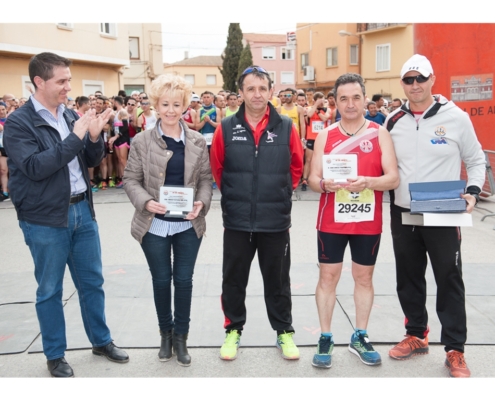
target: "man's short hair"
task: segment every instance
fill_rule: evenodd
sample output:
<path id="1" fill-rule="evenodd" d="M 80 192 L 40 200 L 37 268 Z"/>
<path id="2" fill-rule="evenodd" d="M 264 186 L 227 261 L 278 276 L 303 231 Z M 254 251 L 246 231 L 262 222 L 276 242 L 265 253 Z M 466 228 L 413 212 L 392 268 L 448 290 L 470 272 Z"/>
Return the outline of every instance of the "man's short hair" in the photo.
<path id="1" fill-rule="evenodd" d="M 334 97 L 335 99 L 335 96 L 333 92 L 334 91 L 329 91 L 327 94 L 326 98 L 328 99 L 330 97 Z"/>
<path id="2" fill-rule="evenodd" d="M 6 102 L 5 104 L 3 101 L 0 101 L 0 106 L 2 106 L 6 108 L 7 108 Z"/>
<path id="3" fill-rule="evenodd" d="M 117 102 L 121 105 L 123 106 L 124 104 L 124 99 L 120 96 L 115 96 L 113 100 L 114 100 L 114 103 Z"/>
<path id="4" fill-rule="evenodd" d="M 313 96 L 313 99 L 316 100 L 320 99 L 321 98 L 325 98 L 324 94 L 321 92 L 315 92 Z"/>
<path id="5" fill-rule="evenodd" d="M 72 64 L 72 61 L 68 59 L 49 52 L 43 52 L 32 57 L 29 63 L 28 69 L 29 73 L 30 79 L 36 90 L 37 87 L 34 81 L 35 76 L 39 76 L 42 80 L 46 81 L 50 79 L 54 76 L 53 69 L 55 66 L 68 67 Z"/>
<path id="6" fill-rule="evenodd" d="M 245 77 L 249 75 L 253 75 L 258 78 L 261 79 L 267 79 L 268 81 L 268 89 L 270 90 L 272 87 L 272 82 L 268 73 L 266 72 L 262 72 L 262 71 L 258 69 L 261 67 L 256 66 L 252 66 L 252 71 L 248 73 L 242 74 L 241 75 L 238 79 L 237 85 L 240 90 L 243 90 L 243 83 L 245 79 Z"/>
<path id="7" fill-rule="evenodd" d="M 85 104 L 89 103 L 89 98 L 85 96 L 81 96 L 76 99 L 76 102 L 79 108 Z"/>
<path id="8" fill-rule="evenodd" d="M 203 95 L 207 94 L 211 96 L 213 97 L 211 98 L 215 98 L 215 95 L 210 91 L 206 91 L 201 94 L 201 99 L 203 96 Z"/>
<path id="9" fill-rule="evenodd" d="M 402 106 L 403 102 L 400 98 L 395 98 L 394 97 L 393 102 L 394 102 L 398 101 L 398 103 L 399 101 Z"/>
<path id="10" fill-rule="evenodd" d="M 376 107 L 376 102 L 375 101 L 372 101 L 368 102 L 368 104 L 366 106 L 368 110 L 370 105 L 375 105 Z"/>
<path id="11" fill-rule="evenodd" d="M 299 93 L 298 92 L 297 97 L 302 97 L 306 98 L 306 94 L 304 93 Z"/>
<path id="12" fill-rule="evenodd" d="M 231 99 L 229 98 L 231 97 L 235 97 L 233 98 L 237 99 L 237 94 L 232 92 L 227 95 L 227 100 Z"/>
<path id="13" fill-rule="evenodd" d="M 336 80 L 334 88 L 333 87 L 334 98 L 337 99 L 337 91 L 339 86 L 351 83 L 358 83 L 361 87 L 363 95 L 364 97 L 365 95 L 365 87 L 363 79 L 360 74 L 351 73 L 347 73 L 342 75 Z"/>
<path id="14" fill-rule="evenodd" d="M 109 100 L 106 96 L 102 95 L 97 98 L 100 99 L 104 101 L 105 102 L 107 102 Z"/>
<path id="15" fill-rule="evenodd" d="M 384 95 L 378 94 L 374 94 L 372 97 L 372 101 L 375 102 L 379 101 L 383 96 Z"/>
<path id="16" fill-rule="evenodd" d="M 284 89 L 283 92 L 285 92 L 290 91 L 292 95 L 296 94 L 296 90 L 292 88 L 286 88 L 288 89 Z"/>
<path id="17" fill-rule="evenodd" d="M 312 92 L 315 92 L 315 89 L 313 88 L 308 88 L 307 90 L 306 88 L 306 93 L 310 92 L 314 93 Z"/>

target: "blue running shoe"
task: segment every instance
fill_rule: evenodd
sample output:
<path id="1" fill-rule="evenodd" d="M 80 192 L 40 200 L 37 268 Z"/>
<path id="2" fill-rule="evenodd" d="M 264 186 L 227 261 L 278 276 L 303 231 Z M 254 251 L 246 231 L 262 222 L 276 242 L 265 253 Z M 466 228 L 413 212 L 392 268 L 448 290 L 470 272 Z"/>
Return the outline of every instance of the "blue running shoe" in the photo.
<path id="1" fill-rule="evenodd" d="M 359 332 L 355 332 L 351 338 L 351 342 L 348 348 L 350 352 L 358 356 L 364 364 L 373 366 L 381 364 L 381 358 L 378 352 L 374 350 L 373 346 L 370 342 L 367 334 L 363 334 Z"/>
<path id="2" fill-rule="evenodd" d="M 332 364 L 332 355 L 334 344 L 333 339 L 329 336 L 325 336 L 321 335 L 317 347 L 317 351 L 313 358 L 312 363 L 313 367 L 324 368 L 330 368 Z"/>

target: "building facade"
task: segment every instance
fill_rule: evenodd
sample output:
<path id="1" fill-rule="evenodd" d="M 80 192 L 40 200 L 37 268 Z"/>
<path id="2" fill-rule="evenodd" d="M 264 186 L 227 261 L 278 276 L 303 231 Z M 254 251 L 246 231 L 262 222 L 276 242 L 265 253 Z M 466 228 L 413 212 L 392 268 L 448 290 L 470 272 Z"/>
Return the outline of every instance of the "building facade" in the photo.
<path id="1" fill-rule="evenodd" d="M 222 65 L 223 62 L 220 56 L 200 56 L 189 58 L 187 52 L 184 59 L 175 63 L 169 64 L 165 64 L 163 67 L 164 73 L 170 73 L 179 75 L 185 78 L 193 87 L 193 92 L 199 95 L 205 91 L 209 91 L 215 94 L 222 90 L 223 84 L 223 78 L 219 69 Z"/>
<path id="2" fill-rule="evenodd" d="M 296 48 L 287 45 L 287 35 L 281 34 L 265 34 L 247 33 L 243 35 L 243 46 L 249 44 L 253 59 L 253 65 L 259 65 L 269 72 L 276 93 L 283 89 L 290 87 L 295 88 L 297 75 L 296 72 Z"/>
<path id="3" fill-rule="evenodd" d="M 144 33 L 140 36 L 134 32 L 144 25 L 149 25 L 151 29 L 160 31 L 160 24 L 89 23 L 47 23 L 13 24 L 1 23 L 0 28 L 0 93 L 13 93 L 17 97 L 28 97 L 33 88 L 28 73 L 28 64 L 33 55 L 43 52 L 52 52 L 72 60 L 71 72 L 72 76 L 70 96 L 74 98 L 80 95 L 88 95 L 100 89 L 107 96 L 115 95 L 127 85 L 126 80 L 131 84 L 135 84 L 135 78 L 125 78 L 127 69 L 135 75 L 141 74 L 139 81 L 146 89 L 153 77 L 161 72 L 161 34 Z M 133 70 L 130 38 L 132 34 L 142 38 L 142 48 L 152 48 L 153 52 L 148 51 L 145 58 L 147 64 L 139 66 L 140 70 Z M 150 70 L 153 74 L 145 75 L 144 70 Z"/>
<path id="4" fill-rule="evenodd" d="M 297 56 L 297 88 L 306 90 L 310 88 L 326 93 L 333 88 L 336 80 L 341 75 L 349 72 L 360 73 L 360 39 L 356 32 L 357 24 L 343 23 L 301 23 L 296 26 Z M 338 32 L 347 32 L 344 35 Z"/>
<path id="5" fill-rule="evenodd" d="M 414 24 L 392 23 L 365 23 L 357 25 L 357 33 L 360 37 L 362 42 L 362 58 L 363 62 L 361 66 L 362 75 L 365 81 L 366 90 L 369 97 L 371 98 L 373 94 L 381 94 L 388 100 L 395 98 L 404 98 L 404 92 L 400 84 L 400 72 L 403 65 L 414 53 Z"/>

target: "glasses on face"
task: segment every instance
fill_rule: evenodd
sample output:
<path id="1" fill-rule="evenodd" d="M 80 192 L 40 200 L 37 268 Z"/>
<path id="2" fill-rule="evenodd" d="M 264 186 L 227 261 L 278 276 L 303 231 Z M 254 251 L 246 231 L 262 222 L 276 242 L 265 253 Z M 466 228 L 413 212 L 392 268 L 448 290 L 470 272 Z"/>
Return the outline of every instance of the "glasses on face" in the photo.
<path id="1" fill-rule="evenodd" d="M 293 96 L 292 94 L 286 94 L 281 96 L 284 97 L 289 98 Z"/>
<path id="2" fill-rule="evenodd" d="M 269 75 L 267 71 L 261 67 L 257 66 L 252 66 L 247 68 L 246 68 L 241 75 L 242 76 L 249 74 L 253 72 L 259 72 Z"/>
<path id="3" fill-rule="evenodd" d="M 147 106 L 151 103 L 147 102 L 142 102 L 141 105 L 146 106 Z"/>
<path id="4" fill-rule="evenodd" d="M 422 75 L 418 75 L 416 76 L 412 76 L 403 78 L 402 81 L 407 85 L 411 85 L 413 84 L 415 80 L 419 83 L 423 83 L 429 80 L 430 78 L 430 76 L 426 77 Z"/>

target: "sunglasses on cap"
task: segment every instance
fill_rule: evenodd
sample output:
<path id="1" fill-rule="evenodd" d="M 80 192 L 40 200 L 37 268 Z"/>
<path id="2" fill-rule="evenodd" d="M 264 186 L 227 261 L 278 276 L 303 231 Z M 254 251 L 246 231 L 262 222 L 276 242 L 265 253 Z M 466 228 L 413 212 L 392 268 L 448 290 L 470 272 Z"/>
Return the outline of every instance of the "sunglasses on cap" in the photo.
<path id="1" fill-rule="evenodd" d="M 258 66 L 253 66 L 246 68 L 241 75 L 242 76 L 255 72 L 258 72 L 263 73 L 267 75 L 269 75 L 267 71 L 263 68 Z"/>
<path id="2" fill-rule="evenodd" d="M 422 75 L 418 75 L 416 76 L 405 77 L 401 80 L 407 85 L 411 85 L 413 84 L 415 80 L 419 83 L 423 83 L 429 80 L 430 78 L 430 76 L 426 77 Z"/>

